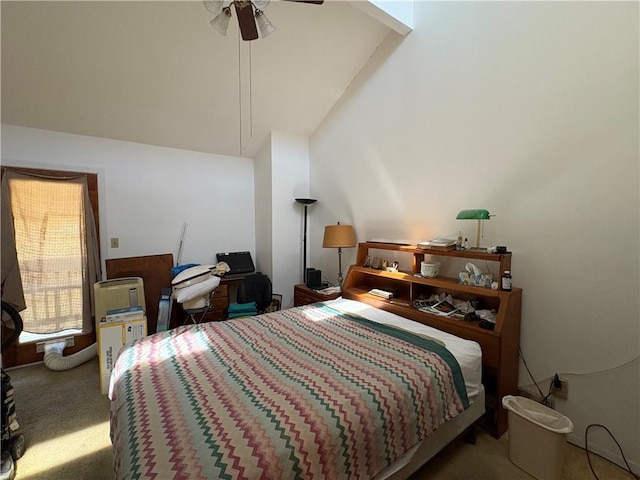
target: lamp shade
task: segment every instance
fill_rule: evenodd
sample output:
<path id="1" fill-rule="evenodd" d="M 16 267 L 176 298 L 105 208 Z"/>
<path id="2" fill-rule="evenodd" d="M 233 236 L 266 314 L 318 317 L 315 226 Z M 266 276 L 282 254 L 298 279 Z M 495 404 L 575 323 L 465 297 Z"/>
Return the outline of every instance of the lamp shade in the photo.
<path id="1" fill-rule="evenodd" d="M 304 205 L 309 205 L 314 203 L 318 201 L 316 199 L 304 198 L 296 198 L 295 201 Z"/>
<path id="2" fill-rule="evenodd" d="M 458 213 L 456 219 L 469 220 L 477 220 L 476 247 L 478 249 L 480 249 L 481 225 L 483 220 L 488 220 L 491 216 L 487 209 L 471 209 L 467 210 L 463 210 Z"/>
<path id="3" fill-rule="evenodd" d="M 323 241 L 323 248 L 342 248 L 355 247 L 356 243 L 354 228 L 350 225 L 336 224 L 338 225 L 330 225 L 325 227 Z"/>
<path id="4" fill-rule="evenodd" d="M 275 31 L 275 27 L 271 24 L 262 10 L 257 9 L 255 12 L 255 20 L 260 30 L 261 34 L 263 38 Z"/>
<path id="5" fill-rule="evenodd" d="M 231 16 L 231 12 L 229 7 L 225 7 L 214 19 L 210 21 L 210 25 L 217 31 L 221 34 L 226 36 L 227 31 L 229 23 Z"/>
<path id="6" fill-rule="evenodd" d="M 458 213 L 456 219 L 482 220 L 486 220 L 490 219 L 490 215 L 487 209 L 471 209 L 469 210 L 463 210 Z"/>

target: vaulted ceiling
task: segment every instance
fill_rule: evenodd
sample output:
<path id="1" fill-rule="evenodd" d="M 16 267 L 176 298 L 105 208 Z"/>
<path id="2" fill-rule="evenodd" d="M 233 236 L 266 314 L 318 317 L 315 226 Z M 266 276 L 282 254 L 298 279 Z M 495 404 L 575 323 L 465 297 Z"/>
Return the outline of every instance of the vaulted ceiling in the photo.
<path id="1" fill-rule="evenodd" d="M 392 30 L 349 2 L 327 0 L 322 6 L 275 0 L 264 11 L 277 30 L 267 37 L 250 42 L 240 41 L 234 13 L 226 36 L 222 36 L 208 24 L 212 17 L 200 1 L 139 1 L 1 2 L 2 123 L 218 154 L 254 157 L 272 129 L 305 136 L 311 134 L 341 96 L 378 46 Z"/>

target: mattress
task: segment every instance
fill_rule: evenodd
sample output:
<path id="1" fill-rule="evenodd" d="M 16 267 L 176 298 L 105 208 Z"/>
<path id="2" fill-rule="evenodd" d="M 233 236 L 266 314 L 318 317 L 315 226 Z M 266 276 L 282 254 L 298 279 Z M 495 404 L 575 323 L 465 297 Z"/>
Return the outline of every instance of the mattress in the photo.
<path id="1" fill-rule="evenodd" d="M 476 342 L 464 339 L 397 315 L 354 300 L 339 298 L 324 303 L 339 310 L 359 315 L 376 322 L 397 327 L 419 335 L 425 335 L 442 341 L 447 349 L 455 356 L 462 370 L 469 400 L 473 401 L 478 395 L 482 388 L 482 353 L 480 345 Z"/>
<path id="2" fill-rule="evenodd" d="M 448 444 L 468 428 L 485 413 L 484 388 L 481 382 L 482 374 L 482 352 L 479 344 L 413 321 L 397 315 L 354 300 L 339 298 L 338 299 L 324 302 L 338 310 L 364 316 L 370 320 L 404 329 L 419 335 L 423 335 L 442 341 L 446 347 L 456 358 L 461 368 L 463 374 L 468 397 L 471 405 L 468 409 L 444 424 L 436 431 L 375 476 L 373 480 L 395 480 L 407 478 Z"/>
<path id="3" fill-rule="evenodd" d="M 444 425 L 464 416 L 469 405 L 468 391 L 478 397 L 480 350 L 463 340 L 361 304 L 343 299 L 319 305 L 311 305 L 233 321 L 186 326 L 140 339 L 121 351 L 111 379 L 111 430 L 116 478 L 275 478 L 381 478 L 415 459 L 415 453 Z"/>

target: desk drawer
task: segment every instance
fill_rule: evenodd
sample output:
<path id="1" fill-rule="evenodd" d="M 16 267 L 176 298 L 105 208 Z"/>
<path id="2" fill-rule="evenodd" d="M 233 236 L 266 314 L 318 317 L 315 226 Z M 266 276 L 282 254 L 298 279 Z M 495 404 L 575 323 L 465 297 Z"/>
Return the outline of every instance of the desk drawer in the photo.
<path id="1" fill-rule="evenodd" d="M 225 283 L 225 285 L 220 284 L 211 294 L 212 299 L 221 297 L 228 298 L 228 287 Z"/>
<path id="2" fill-rule="evenodd" d="M 227 308 L 229 304 L 228 298 L 226 296 L 224 297 L 212 297 L 211 299 L 210 306 L 211 310 L 223 310 Z"/>

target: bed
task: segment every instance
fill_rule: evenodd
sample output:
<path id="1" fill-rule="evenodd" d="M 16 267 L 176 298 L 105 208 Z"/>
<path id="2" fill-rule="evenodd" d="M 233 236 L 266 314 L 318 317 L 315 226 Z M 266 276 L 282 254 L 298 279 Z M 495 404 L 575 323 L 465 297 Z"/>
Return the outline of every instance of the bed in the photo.
<path id="1" fill-rule="evenodd" d="M 138 340 L 121 351 L 111 378 L 111 437 L 114 449 L 114 467 L 117 479 L 296 479 L 395 479 L 406 478 L 484 414 L 484 393 L 481 383 L 482 357 L 479 345 L 359 302 L 341 299 L 229 321 L 185 326 Z"/>

